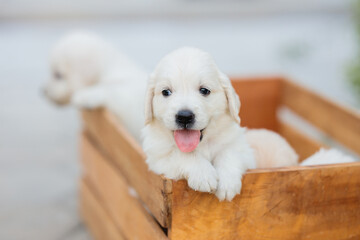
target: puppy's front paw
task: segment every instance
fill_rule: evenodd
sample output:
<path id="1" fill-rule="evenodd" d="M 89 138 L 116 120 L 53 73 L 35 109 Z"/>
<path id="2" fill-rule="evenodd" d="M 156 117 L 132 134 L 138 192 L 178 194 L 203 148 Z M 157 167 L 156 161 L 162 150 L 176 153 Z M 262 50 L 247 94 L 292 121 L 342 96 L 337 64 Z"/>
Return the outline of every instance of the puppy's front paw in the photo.
<path id="1" fill-rule="evenodd" d="M 98 108 L 103 106 L 104 104 L 104 96 L 102 92 L 100 91 L 96 91 L 96 89 L 90 89 L 88 90 L 84 89 L 86 90 L 81 90 L 75 93 L 73 97 L 72 98 L 72 102 L 75 106 L 79 108 L 92 109 Z"/>
<path id="2" fill-rule="evenodd" d="M 206 192 L 214 192 L 216 191 L 218 178 L 216 170 L 210 165 L 210 167 L 202 168 L 198 170 L 200 171 L 193 171 L 188 177 L 188 183 L 189 187 L 197 191 Z"/>
<path id="3" fill-rule="evenodd" d="M 217 198 L 221 201 L 226 200 L 230 201 L 236 196 L 234 195 L 240 194 L 241 190 L 242 184 L 241 178 L 239 179 L 230 178 L 229 176 L 225 176 L 219 179 L 218 187 L 216 193 Z"/>

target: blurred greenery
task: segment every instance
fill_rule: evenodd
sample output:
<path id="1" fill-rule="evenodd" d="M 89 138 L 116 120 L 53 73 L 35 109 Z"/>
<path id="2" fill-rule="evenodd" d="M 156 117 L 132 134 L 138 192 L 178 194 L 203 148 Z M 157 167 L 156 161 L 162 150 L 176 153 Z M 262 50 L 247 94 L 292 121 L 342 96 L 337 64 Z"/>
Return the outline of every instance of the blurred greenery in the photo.
<path id="1" fill-rule="evenodd" d="M 358 59 L 357 61 L 355 61 L 351 64 L 350 65 L 348 69 L 348 77 L 350 82 L 354 88 L 354 90 L 358 95 L 359 99 L 360 97 L 360 63 Z"/>
<path id="2" fill-rule="evenodd" d="M 307 43 L 303 42 L 301 42 L 293 41 L 293 42 L 283 45 L 280 50 L 281 57 L 288 59 L 286 60 L 299 61 L 307 57 L 307 56 L 311 51 L 310 47 Z"/>
<path id="3" fill-rule="evenodd" d="M 356 55 L 356 59 L 351 63 L 348 69 L 348 78 L 359 98 L 360 98 L 360 0 L 354 0 L 353 6 L 353 13 L 354 25 L 356 29 L 357 37 L 358 47 Z"/>

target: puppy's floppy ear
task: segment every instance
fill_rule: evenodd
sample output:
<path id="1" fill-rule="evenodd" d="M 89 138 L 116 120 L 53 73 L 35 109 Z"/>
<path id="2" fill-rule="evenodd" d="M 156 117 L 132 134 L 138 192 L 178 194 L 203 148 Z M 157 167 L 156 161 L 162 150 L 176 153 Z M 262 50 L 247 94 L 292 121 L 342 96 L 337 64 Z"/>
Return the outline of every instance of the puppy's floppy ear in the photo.
<path id="1" fill-rule="evenodd" d="M 152 103 L 154 95 L 155 83 L 155 77 L 152 73 L 149 79 L 145 95 L 145 125 L 149 124 L 152 121 L 153 117 L 153 103 Z"/>
<path id="2" fill-rule="evenodd" d="M 239 98 L 234 89 L 229 78 L 223 73 L 219 71 L 220 82 L 224 90 L 227 100 L 229 110 L 230 114 L 236 122 L 240 124 L 239 112 L 240 108 L 240 102 Z"/>

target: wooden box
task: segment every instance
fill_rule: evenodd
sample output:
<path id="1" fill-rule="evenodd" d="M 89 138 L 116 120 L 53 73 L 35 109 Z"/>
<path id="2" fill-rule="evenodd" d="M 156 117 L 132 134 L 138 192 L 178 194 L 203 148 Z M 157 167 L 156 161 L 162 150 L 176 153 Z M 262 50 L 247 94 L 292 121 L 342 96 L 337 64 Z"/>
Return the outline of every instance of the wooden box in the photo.
<path id="1" fill-rule="evenodd" d="M 356 163 L 303 167 L 297 166 L 285 168 L 249 170 L 244 176 L 242 192 L 230 202 L 221 202 L 213 195 L 194 191 L 188 188 L 186 181 L 173 181 L 148 171 L 144 154 L 140 146 L 116 120 L 114 116 L 105 110 L 83 112 L 84 130 L 81 139 L 81 149 L 84 174 L 81 183 L 81 210 L 85 221 L 97 240 L 133 239 L 164 239 L 181 240 L 242 239 L 281 240 L 312 239 L 317 240 L 360 239 L 360 163 Z M 277 131 L 285 137 L 303 159 L 317 151 L 322 145 L 280 119 L 277 113 L 280 108 L 288 108 L 330 137 L 352 150 L 355 154 L 360 154 L 360 119 L 359 115 L 281 77 L 264 79 L 233 79 L 233 84 L 241 99 L 241 115 L 242 125 L 251 128 L 267 128 Z"/>

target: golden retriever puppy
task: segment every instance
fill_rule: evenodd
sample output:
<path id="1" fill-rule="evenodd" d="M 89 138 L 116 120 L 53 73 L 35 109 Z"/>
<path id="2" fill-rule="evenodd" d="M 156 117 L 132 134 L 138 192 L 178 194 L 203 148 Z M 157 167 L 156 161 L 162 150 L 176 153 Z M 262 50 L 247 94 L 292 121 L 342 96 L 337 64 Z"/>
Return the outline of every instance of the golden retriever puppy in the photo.
<path id="1" fill-rule="evenodd" d="M 50 100 L 59 105 L 64 105 L 70 103 L 72 97 L 75 92 L 79 90 L 95 84 L 101 81 L 100 78 L 103 78 L 106 73 L 112 58 L 114 58 L 114 54 L 112 53 L 112 47 L 95 34 L 84 32 L 75 32 L 64 36 L 55 45 L 51 52 L 50 58 L 51 76 L 44 88 L 44 93 Z"/>
<path id="2" fill-rule="evenodd" d="M 171 179 L 186 179 L 190 187 L 196 190 L 204 192 L 215 192 L 217 197 L 221 200 L 231 200 L 235 195 L 240 193 L 242 184 L 241 179 L 247 169 L 256 167 L 254 153 L 245 136 L 245 129 L 239 126 L 240 120 L 238 115 L 240 106 L 240 101 L 234 90 L 228 77 L 219 70 L 211 56 L 207 53 L 198 49 L 186 47 L 174 51 L 163 58 L 155 69 L 150 78 L 145 98 L 145 126 L 143 130 L 143 147 L 147 157 L 147 162 L 151 170 L 158 174 L 162 174 Z"/>
<path id="3" fill-rule="evenodd" d="M 93 109 L 103 107 L 113 112 L 122 123 L 140 143 L 140 129 L 142 128 L 144 121 L 142 108 L 148 74 L 144 71 L 136 64 L 131 61 L 126 55 L 120 53 L 109 43 L 95 34 L 86 32 L 75 32 L 67 35 L 60 39 L 52 51 L 51 56 L 51 63 L 52 75 L 44 89 L 45 95 L 51 100 L 58 105 L 72 104 L 82 109 Z"/>

